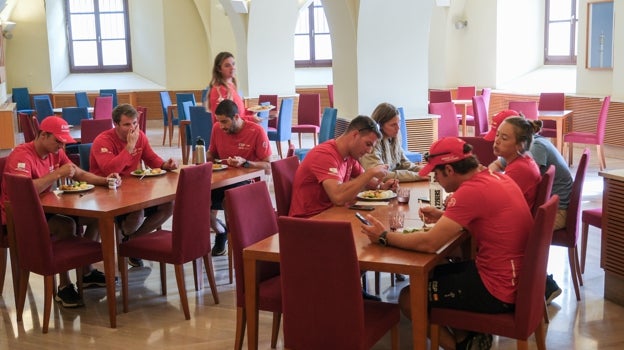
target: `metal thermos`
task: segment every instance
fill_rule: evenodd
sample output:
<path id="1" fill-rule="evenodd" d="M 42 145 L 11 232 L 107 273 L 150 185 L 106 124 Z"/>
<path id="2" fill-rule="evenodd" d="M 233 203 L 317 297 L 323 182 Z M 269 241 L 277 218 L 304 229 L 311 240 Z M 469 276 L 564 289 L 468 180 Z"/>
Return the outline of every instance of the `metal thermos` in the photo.
<path id="1" fill-rule="evenodd" d="M 205 143 L 203 139 L 199 136 L 198 135 L 195 145 L 195 164 L 202 164 L 206 162 L 206 156 Z"/>

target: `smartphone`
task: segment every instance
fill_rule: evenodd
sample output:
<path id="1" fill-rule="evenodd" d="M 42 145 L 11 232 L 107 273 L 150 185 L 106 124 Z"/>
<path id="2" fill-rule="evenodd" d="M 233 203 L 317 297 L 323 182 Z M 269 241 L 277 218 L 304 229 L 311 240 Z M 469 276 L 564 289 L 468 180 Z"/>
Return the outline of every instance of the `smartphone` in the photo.
<path id="1" fill-rule="evenodd" d="M 356 210 L 358 210 L 371 211 L 375 209 L 374 206 L 360 205 L 354 205 L 356 204 L 349 206 L 349 209 Z"/>
<path id="2" fill-rule="evenodd" d="M 370 226 L 371 224 L 365 217 L 358 212 L 356 212 L 355 215 L 363 224 L 368 225 Z"/>

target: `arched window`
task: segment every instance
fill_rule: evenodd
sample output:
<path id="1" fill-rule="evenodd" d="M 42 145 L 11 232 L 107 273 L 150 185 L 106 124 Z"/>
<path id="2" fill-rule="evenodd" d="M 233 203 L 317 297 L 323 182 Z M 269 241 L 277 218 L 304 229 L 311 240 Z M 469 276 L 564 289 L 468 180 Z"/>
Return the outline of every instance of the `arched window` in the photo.
<path id="1" fill-rule="evenodd" d="M 545 19 L 544 64 L 564 64 L 575 65 L 577 60 L 578 15 L 578 0 L 547 0 L 546 3 Z"/>
<path id="2" fill-rule="evenodd" d="M 127 0 L 66 0 L 66 15 L 70 63 L 70 71 L 74 73 L 97 72 L 126 72 L 132 70 L 130 48 L 130 42 Z"/>
<path id="3" fill-rule="evenodd" d="M 331 38 L 329 28 L 321 0 L 314 0 L 307 9 L 301 11 L 296 25 L 295 36 L 294 54 L 296 67 L 331 67 L 332 63 L 332 55 Z"/>

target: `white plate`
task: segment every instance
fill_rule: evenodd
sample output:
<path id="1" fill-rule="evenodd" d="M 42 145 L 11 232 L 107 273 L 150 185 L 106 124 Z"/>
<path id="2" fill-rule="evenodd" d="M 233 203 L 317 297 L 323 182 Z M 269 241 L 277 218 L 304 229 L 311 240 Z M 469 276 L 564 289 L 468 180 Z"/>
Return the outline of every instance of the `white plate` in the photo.
<path id="1" fill-rule="evenodd" d="M 136 170 L 131 173 L 131 175 L 138 177 L 142 177 L 143 176 L 148 177 L 159 176 L 163 175 L 167 173 L 166 171 L 161 169 L 161 172 L 156 174 L 151 173 L 147 174 L 143 173 L 136 173 Z"/>
<path id="2" fill-rule="evenodd" d="M 213 164 L 212 166 L 212 170 L 215 171 L 220 171 L 224 170 L 228 168 L 228 165 L 222 164 Z"/>
<path id="3" fill-rule="evenodd" d="M 364 191 L 357 194 L 357 198 L 368 201 L 386 201 L 395 198 L 397 195 L 393 191 L 389 190 L 367 190 L 369 191 Z M 372 197 L 368 195 L 370 193 L 377 193 L 376 197 Z"/>
<path id="4" fill-rule="evenodd" d="M 247 108 L 249 111 L 254 112 L 258 112 L 269 111 L 275 108 L 276 107 L 271 105 L 265 106 L 260 105 L 258 106 L 254 106 Z"/>
<path id="5" fill-rule="evenodd" d="M 61 190 L 63 194 L 64 193 L 75 193 L 87 191 L 93 189 L 95 186 L 91 184 L 87 184 L 86 187 L 67 190 L 65 189 Z"/>

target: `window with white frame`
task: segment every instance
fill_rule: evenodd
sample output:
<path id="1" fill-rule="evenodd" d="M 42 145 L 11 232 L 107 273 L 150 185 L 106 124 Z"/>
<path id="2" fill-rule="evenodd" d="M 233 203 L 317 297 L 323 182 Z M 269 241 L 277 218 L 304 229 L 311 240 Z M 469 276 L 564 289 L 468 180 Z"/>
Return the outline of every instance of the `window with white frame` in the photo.
<path id="1" fill-rule="evenodd" d="M 301 11 L 297 23 L 295 31 L 294 46 L 295 53 L 294 54 L 296 67 L 331 67 L 332 63 L 332 56 L 331 37 L 327 21 L 321 0 L 314 0 L 307 9 Z"/>
<path id="2" fill-rule="evenodd" d="M 546 0 L 545 21 L 544 60 L 544 64 L 575 65 L 577 60 L 578 16 L 578 0 Z"/>

